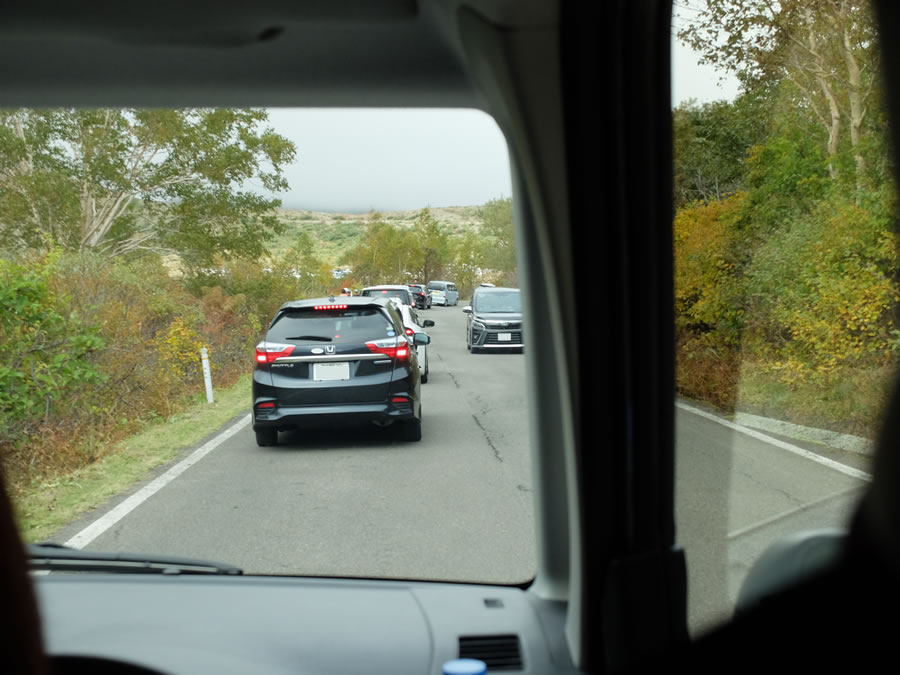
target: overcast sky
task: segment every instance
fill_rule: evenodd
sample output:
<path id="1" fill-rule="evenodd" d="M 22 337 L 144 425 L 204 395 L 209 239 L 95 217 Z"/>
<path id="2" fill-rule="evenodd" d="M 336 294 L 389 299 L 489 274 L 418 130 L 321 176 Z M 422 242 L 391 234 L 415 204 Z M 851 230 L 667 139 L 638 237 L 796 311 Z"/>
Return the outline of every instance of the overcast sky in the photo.
<path id="1" fill-rule="evenodd" d="M 477 110 L 316 109 L 270 109 L 270 122 L 276 131 L 292 140 L 298 148 L 296 162 L 286 169 L 291 191 L 278 195 L 286 208 L 349 212 L 387 211 L 463 205 L 480 205 L 492 199 L 511 196 L 511 180 L 505 140 L 491 117 Z M 732 77 L 721 83 L 719 74 L 711 68 L 698 66 L 691 50 L 674 40 L 673 47 L 673 100 L 676 104 L 692 97 L 700 102 L 734 98 L 738 86 Z"/>

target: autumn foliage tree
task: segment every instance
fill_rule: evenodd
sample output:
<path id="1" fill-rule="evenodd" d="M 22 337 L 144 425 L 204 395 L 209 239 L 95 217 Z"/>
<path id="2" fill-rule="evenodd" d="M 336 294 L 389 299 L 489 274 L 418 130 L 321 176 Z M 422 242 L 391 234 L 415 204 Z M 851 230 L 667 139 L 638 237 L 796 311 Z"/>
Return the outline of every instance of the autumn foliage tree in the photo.
<path id="1" fill-rule="evenodd" d="M 766 412 L 807 423 L 811 412 L 801 406 L 789 411 L 791 397 L 800 393 L 805 404 L 833 411 L 811 422 L 836 426 L 870 433 L 877 416 L 877 383 L 891 371 L 900 350 L 897 231 L 898 211 L 879 92 L 877 39 L 868 3 L 856 0 L 780 0 L 699 0 L 680 7 L 676 33 L 707 62 L 737 75 L 743 87 L 737 99 L 699 106 L 688 103 L 673 110 L 675 141 L 675 297 L 679 391 L 730 409 L 737 404 L 740 381 L 747 375 L 763 393 L 758 399 L 770 405 L 775 391 L 782 392 L 778 409 Z M 861 400 L 876 401 L 864 409 Z"/>

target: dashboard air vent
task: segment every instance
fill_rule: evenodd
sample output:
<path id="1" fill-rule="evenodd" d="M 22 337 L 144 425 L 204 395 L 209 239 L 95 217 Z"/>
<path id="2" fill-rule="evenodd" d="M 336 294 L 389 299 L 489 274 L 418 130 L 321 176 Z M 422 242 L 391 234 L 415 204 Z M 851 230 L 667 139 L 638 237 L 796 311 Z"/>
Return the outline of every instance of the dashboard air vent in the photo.
<path id="1" fill-rule="evenodd" d="M 459 636 L 459 658 L 467 658 L 478 659 L 485 662 L 489 671 L 523 669 L 519 637 L 513 633 L 506 635 L 464 636 Z"/>

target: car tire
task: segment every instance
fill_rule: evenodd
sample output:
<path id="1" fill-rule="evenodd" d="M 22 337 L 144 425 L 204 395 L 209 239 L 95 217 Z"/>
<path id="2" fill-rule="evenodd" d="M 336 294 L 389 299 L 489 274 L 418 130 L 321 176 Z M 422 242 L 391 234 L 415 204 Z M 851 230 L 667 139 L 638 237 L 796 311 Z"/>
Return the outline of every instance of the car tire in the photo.
<path id="1" fill-rule="evenodd" d="M 400 440 L 407 442 L 417 442 L 421 440 L 422 436 L 421 418 L 415 418 L 411 421 L 405 422 L 400 425 L 399 436 Z"/>
<path id="2" fill-rule="evenodd" d="M 421 376 L 421 383 L 425 384 L 428 382 L 429 370 L 427 353 L 426 351 L 425 365 L 423 374 Z"/>
<path id="3" fill-rule="evenodd" d="M 260 447 L 275 446 L 278 444 L 278 433 L 277 429 L 266 428 L 255 431 L 257 445 Z"/>

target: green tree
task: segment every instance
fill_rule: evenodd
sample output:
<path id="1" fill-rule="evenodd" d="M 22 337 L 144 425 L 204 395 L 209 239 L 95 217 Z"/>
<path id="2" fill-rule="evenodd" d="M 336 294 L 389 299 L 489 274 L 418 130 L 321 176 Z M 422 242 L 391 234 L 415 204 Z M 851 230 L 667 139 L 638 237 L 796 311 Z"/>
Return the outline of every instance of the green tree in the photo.
<path id="1" fill-rule="evenodd" d="M 427 207 L 419 212 L 413 224 L 412 232 L 414 236 L 414 256 L 411 262 L 412 267 L 409 271 L 413 277 L 409 280 L 425 283 L 432 279 L 440 278 L 450 257 L 450 249 L 449 236 Z"/>
<path id="2" fill-rule="evenodd" d="M 485 251 L 488 243 L 483 236 L 470 230 L 452 240 L 451 262 L 449 271 L 449 275 L 455 282 L 462 297 L 470 297 L 473 289 L 481 279 L 483 274 Z"/>
<path id="3" fill-rule="evenodd" d="M 138 110 L 134 109 L 36 110 L 0 111 L 0 243 L 7 248 L 34 247 L 49 239 L 66 248 L 115 257 L 138 251 L 177 252 L 190 264 L 206 264 L 215 256 L 255 258 L 265 252 L 266 239 L 284 229 L 272 210 L 281 202 L 241 189 L 251 179 L 274 193 L 288 188 L 281 168 L 295 159 L 295 145 L 266 126 L 267 112 L 255 109 Z"/>
<path id="4" fill-rule="evenodd" d="M 485 252 L 484 261 L 486 266 L 499 272 L 503 278 L 502 283 L 512 285 L 517 284 L 517 268 L 512 198 L 490 200 L 479 209 L 479 217 L 481 221 L 481 232 L 492 240 Z"/>
<path id="5" fill-rule="evenodd" d="M 407 228 L 401 228 L 385 222 L 379 220 L 368 223 L 365 239 L 355 246 L 341 259 L 341 263 L 349 266 L 353 271 L 354 282 L 364 285 L 372 285 L 384 283 L 403 283 L 416 266 L 416 250 L 418 246 L 413 231 Z"/>
<path id="6" fill-rule="evenodd" d="M 748 86 L 761 82 L 782 81 L 790 83 L 793 102 L 814 116 L 821 130 L 820 137 L 829 158 L 828 169 L 832 179 L 838 176 L 837 156 L 844 136 L 849 137 L 857 191 L 864 189 L 869 178 L 865 138 L 872 133 L 879 117 L 871 112 L 878 109 L 879 50 L 871 9 L 867 0 L 819 0 L 814 3 L 803 0 L 698 0 L 690 4 L 698 10 L 677 31 L 678 37 L 699 53 L 702 62 L 733 72 Z"/>
<path id="7" fill-rule="evenodd" d="M 693 101 L 684 102 L 673 110 L 674 152 L 674 182 L 676 207 L 700 200 L 722 199 L 746 187 L 746 171 L 745 161 L 751 148 L 764 141 L 766 132 L 766 116 L 762 113 L 767 100 L 755 92 L 742 94 L 734 102 L 720 101 L 698 105 Z"/>

